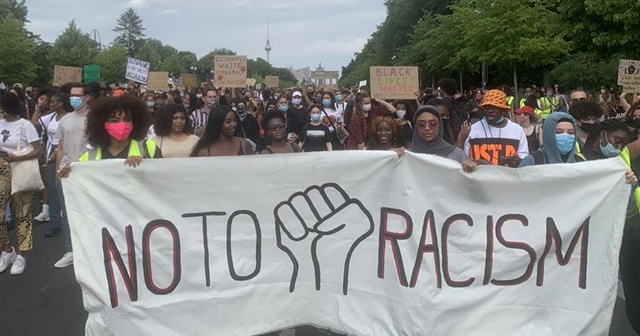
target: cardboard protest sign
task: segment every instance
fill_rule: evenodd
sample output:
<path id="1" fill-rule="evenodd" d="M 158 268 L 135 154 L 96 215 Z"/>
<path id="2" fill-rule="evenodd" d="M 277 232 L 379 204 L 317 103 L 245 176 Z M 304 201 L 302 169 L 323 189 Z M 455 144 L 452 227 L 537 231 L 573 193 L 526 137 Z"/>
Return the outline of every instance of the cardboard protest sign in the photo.
<path id="1" fill-rule="evenodd" d="M 215 55 L 214 60 L 214 84 L 216 87 L 235 88 L 243 88 L 246 86 L 247 72 L 247 56 L 231 56 Z"/>
<path id="2" fill-rule="evenodd" d="M 363 80 L 359 82 L 359 87 L 366 86 L 367 86 L 367 80 Z"/>
<path id="3" fill-rule="evenodd" d="M 255 78 L 247 78 L 246 82 L 246 86 L 255 86 L 257 81 L 256 80 Z"/>
<path id="4" fill-rule="evenodd" d="M 139 60 L 129 57 L 126 70 L 125 78 L 141 84 L 147 84 L 150 66 L 151 65 L 147 62 Z"/>
<path id="5" fill-rule="evenodd" d="M 149 72 L 148 77 L 147 90 L 151 90 L 166 91 L 168 90 L 168 76 L 169 76 L 168 72 Z"/>
<path id="6" fill-rule="evenodd" d="M 85 65 L 83 68 L 83 80 L 85 83 L 96 82 L 100 82 L 101 80 L 101 69 L 99 65 Z"/>
<path id="7" fill-rule="evenodd" d="M 265 83 L 268 88 L 278 88 L 280 83 L 280 80 L 278 76 L 265 76 Z"/>
<path id="8" fill-rule="evenodd" d="M 182 86 L 186 88 L 193 88 L 197 87 L 197 74 L 183 73 L 181 75 L 182 82 Z"/>
<path id="9" fill-rule="evenodd" d="M 629 75 L 633 75 L 640 74 L 640 61 L 636 60 L 620 60 L 619 64 L 618 79 L 618 85 L 624 85 L 623 80 L 624 82 L 624 76 Z"/>
<path id="10" fill-rule="evenodd" d="M 623 93 L 640 93 L 640 74 L 626 74 L 622 76 Z"/>
<path id="11" fill-rule="evenodd" d="M 542 165 L 515 170 L 486 165 L 472 174 L 463 173 L 460 163 L 431 155 L 408 153 L 400 161 L 392 151 L 344 151 L 327 155 L 322 153 L 185 160 L 148 160 L 134 169 L 122 164 L 122 160 L 106 160 L 74 164 L 70 177 L 62 180 L 73 244 L 75 272 L 88 314 L 85 335 L 207 335 L 211 334 L 231 336 L 257 335 L 309 323 L 349 335 L 607 335 L 616 298 L 618 261 L 630 190 L 624 179 L 626 168 L 621 158 L 564 165 Z M 193 176 L 210 176 L 211 171 L 226 172 L 206 180 Z M 268 180 L 254 170 L 258 166 L 269 173 Z"/>
<path id="12" fill-rule="evenodd" d="M 376 66 L 370 68 L 370 77 L 371 83 L 370 88 L 372 97 L 379 99 L 416 99 L 416 94 L 419 90 L 419 76 L 418 67 L 407 67 L 403 66 L 393 67 L 382 67 Z"/>
<path id="13" fill-rule="evenodd" d="M 67 83 L 80 82 L 82 81 L 82 75 L 83 69 L 78 67 L 74 67 L 54 65 L 54 72 L 53 85 L 58 87 L 63 85 Z"/>

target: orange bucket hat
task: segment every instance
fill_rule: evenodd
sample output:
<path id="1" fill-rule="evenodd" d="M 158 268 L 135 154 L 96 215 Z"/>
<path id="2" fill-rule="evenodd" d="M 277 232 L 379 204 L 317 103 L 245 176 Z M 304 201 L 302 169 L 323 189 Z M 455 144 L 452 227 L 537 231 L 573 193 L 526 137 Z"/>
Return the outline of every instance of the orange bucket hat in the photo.
<path id="1" fill-rule="evenodd" d="M 496 107 L 502 109 L 509 109 L 510 107 L 506 105 L 507 96 L 503 91 L 495 89 L 486 92 L 483 98 L 482 105 L 481 103 L 480 107 L 491 106 Z"/>

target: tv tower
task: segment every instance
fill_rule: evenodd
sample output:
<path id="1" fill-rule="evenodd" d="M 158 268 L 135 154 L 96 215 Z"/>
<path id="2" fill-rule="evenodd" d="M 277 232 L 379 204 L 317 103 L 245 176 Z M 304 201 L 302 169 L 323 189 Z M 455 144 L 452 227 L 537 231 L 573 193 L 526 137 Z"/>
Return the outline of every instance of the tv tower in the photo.
<path id="1" fill-rule="evenodd" d="M 271 44 L 270 46 L 269 31 L 269 17 L 267 17 L 267 36 L 265 50 L 267 53 L 267 61 L 270 65 L 270 52 L 272 49 Z"/>

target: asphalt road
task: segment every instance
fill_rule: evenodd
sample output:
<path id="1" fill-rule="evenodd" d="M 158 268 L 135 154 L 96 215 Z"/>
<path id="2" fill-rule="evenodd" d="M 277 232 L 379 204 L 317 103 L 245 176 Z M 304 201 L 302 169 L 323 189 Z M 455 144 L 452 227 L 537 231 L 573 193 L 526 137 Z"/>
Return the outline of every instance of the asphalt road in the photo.
<path id="1" fill-rule="evenodd" d="M 75 280 L 73 267 L 62 269 L 54 269 L 53 264 L 63 255 L 64 247 L 63 237 L 45 238 L 46 224 L 36 224 L 33 231 L 34 239 L 34 250 L 27 255 L 27 268 L 21 276 L 10 276 L 8 270 L 0 275 L 0 336 L 79 336 L 84 334 L 84 325 L 88 316 L 83 307 L 80 287 Z M 618 297 L 611 329 L 610 336 L 636 336 L 626 318 L 623 299 Z M 15 243 L 15 230 L 10 235 Z"/>

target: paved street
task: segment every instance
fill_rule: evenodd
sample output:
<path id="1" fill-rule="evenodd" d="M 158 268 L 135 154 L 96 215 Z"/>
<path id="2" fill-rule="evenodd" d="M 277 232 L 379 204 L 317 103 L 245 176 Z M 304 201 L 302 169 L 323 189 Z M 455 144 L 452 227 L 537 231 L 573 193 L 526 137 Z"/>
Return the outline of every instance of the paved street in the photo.
<path id="1" fill-rule="evenodd" d="M 8 270 L 0 275 L 0 336 L 79 336 L 84 334 L 84 326 L 87 316 L 83 308 L 80 288 L 75 281 L 72 267 L 63 270 L 55 269 L 52 265 L 63 255 L 63 241 L 61 236 L 45 239 L 44 235 L 46 228 L 46 224 L 35 224 L 34 229 L 34 244 L 35 250 L 27 256 L 27 267 L 25 273 L 20 276 L 10 276 Z M 632 336 L 636 335 L 627 322 L 624 310 L 623 300 L 618 297 L 610 336 Z M 15 239 L 15 230 L 12 234 L 12 239 Z"/>

